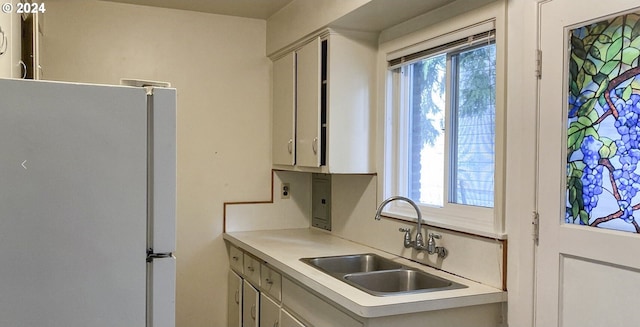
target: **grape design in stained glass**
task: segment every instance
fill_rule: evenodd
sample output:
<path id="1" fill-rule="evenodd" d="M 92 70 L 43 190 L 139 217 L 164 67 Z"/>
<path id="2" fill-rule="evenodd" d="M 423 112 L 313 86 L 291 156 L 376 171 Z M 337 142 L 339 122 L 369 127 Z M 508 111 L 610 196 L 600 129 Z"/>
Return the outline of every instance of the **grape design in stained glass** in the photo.
<path id="1" fill-rule="evenodd" d="M 575 224 L 640 233 L 640 226 L 637 221 L 640 217 L 640 58 L 640 11 L 619 16 L 570 30 L 568 113 L 567 138 L 567 177 L 565 222 Z"/>

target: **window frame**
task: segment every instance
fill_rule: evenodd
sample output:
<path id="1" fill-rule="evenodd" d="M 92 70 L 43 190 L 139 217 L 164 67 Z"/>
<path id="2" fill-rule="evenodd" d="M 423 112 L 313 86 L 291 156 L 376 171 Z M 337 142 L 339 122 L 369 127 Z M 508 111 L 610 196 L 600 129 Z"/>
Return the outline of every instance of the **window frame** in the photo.
<path id="1" fill-rule="evenodd" d="M 487 10 L 478 10 L 413 33 L 411 37 L 382 44 L 381 53 L 386 56 L 380 60 L 380 65 L 384 65 L 384 74 L 381 78 L 384 82 L 384 101 L 381 109 L 382 121 L 379 125 L 383 135 L 379 139 L 381 150 L 380 164 L 381 184 L 379 191 L 380 200 L 393 195 L 406 195 L 408 180 L 400 178 L 407 174 L 408 154 L 408 147 L 396 146 L 401 143 L 407 144 L 408 133 L 403 133 L 401 121 L 407 122 L 408 110 L 393 110 L 399 108 L 406 97 L 397 97 L 397 89 L 392 86 L 401 82 L 402 78 L 388 67 L 388 59 L 434 47 L 475 34 L 495 29 L 496 63 L 495 125 L 494 190 L 494 208 L 449 203 L 449 173 L 452 163 L 449 154 L 451 150 L 451 103 L 450 82 L 451 74 L 447 71 L 446 82 L 445 120 L 448 130 L 445 134 L 445 184 L 443 207 L 434 207 L 422 204 L 418 204 L 422 213 L 423 221 L 430 225 L 498 239 L 506 239 L 503 214 L 504 210 L 505 150 L 505 89 L 504 78 L 505 74 L 504 53 L 506 46 L 503 30 L 504 18 L 499 9 L 493 7 Z M 382 215 L 408 221 L 416 221 L 415 210 L 403 201 L 395 201 L 384 208 Z M 451 54 L 465 50 L 451 50 L 447 56 L 447 70 L 449 69 Z"/>

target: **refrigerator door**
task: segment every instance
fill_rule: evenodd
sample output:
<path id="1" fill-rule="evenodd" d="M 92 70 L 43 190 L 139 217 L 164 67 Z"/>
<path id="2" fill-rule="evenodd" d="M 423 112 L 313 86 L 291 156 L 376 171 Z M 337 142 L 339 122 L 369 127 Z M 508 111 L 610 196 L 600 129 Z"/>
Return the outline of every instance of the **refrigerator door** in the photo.
<path id="1" fill-rule="evenodd" d="M 149 170 L 152 176 L 149 180 L 150 211 L 149 232 L 149 242 L 148 247 L 152 249 L 154 253 L 171 253 L 175 251 L 176 245 L 176 89 L 154 88 L 148 102 L 149 110 L 149 144 L 151 160 Z"/>
<path id="2" fill-rule="evenodd" d="M 175 327 L 175 289 L 176 267 L 175 257 L 169 256 L 170 257 L 159 259 L 155 259 L 148 264 L 148 288 L 147 323 L 147 327 Z"/>
<path id="3" fill-rule="evenodd" d="M 150 175 L 148 189 L 149 202 L 148 247 L 153 252 L 149 258 L 147 283 L 148 282 L 147 327 L 175 327 L 175 292 L 176 262 L 173 254 L 176 244 L 176 95 L 176 89 L 154 88 L 148 98 L 149 128 L 148 132 L 149 146 L 149 171 Z"/>
<path id="4" fill-rule="evenodd" d="M 146 92 L 142 88 L 112 87 L 17 80 L 0 80 L 0 326 L 95 327 L 145 327 L 146 300 L 147 134 Z"/>

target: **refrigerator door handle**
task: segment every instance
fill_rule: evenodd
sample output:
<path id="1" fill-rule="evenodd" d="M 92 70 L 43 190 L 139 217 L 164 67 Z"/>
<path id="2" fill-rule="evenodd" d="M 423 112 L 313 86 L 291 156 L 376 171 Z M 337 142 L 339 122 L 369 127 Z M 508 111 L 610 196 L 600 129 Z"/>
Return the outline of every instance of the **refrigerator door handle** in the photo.
<path id="1" fill-rule="evenodd" d="M 151 262 L 156 259 L 162 259 L 169 258 L 173 257 L 173 253 L 170 252 L 166 253 L 155 253 L 154 254 L 153 249 L 148 249 L 147 252 L 147 256 L 146 260 L 147 262 Z"/>

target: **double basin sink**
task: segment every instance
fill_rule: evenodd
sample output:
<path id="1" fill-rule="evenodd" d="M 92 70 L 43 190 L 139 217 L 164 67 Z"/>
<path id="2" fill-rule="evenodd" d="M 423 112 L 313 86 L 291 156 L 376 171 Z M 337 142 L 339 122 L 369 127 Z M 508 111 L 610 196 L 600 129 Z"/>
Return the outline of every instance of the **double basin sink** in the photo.
<path id="1" fill-rule="evenodd" d="M 303 262 L 374 296 L 403 295 L 424 292 L 429 292 L 465 288 L 466 286 L 448 280 L 422 271 L 405 266 L 393 261 L 375 254 L 355 254 L 338 256 L 309 258 L 299 259 Z"/>

